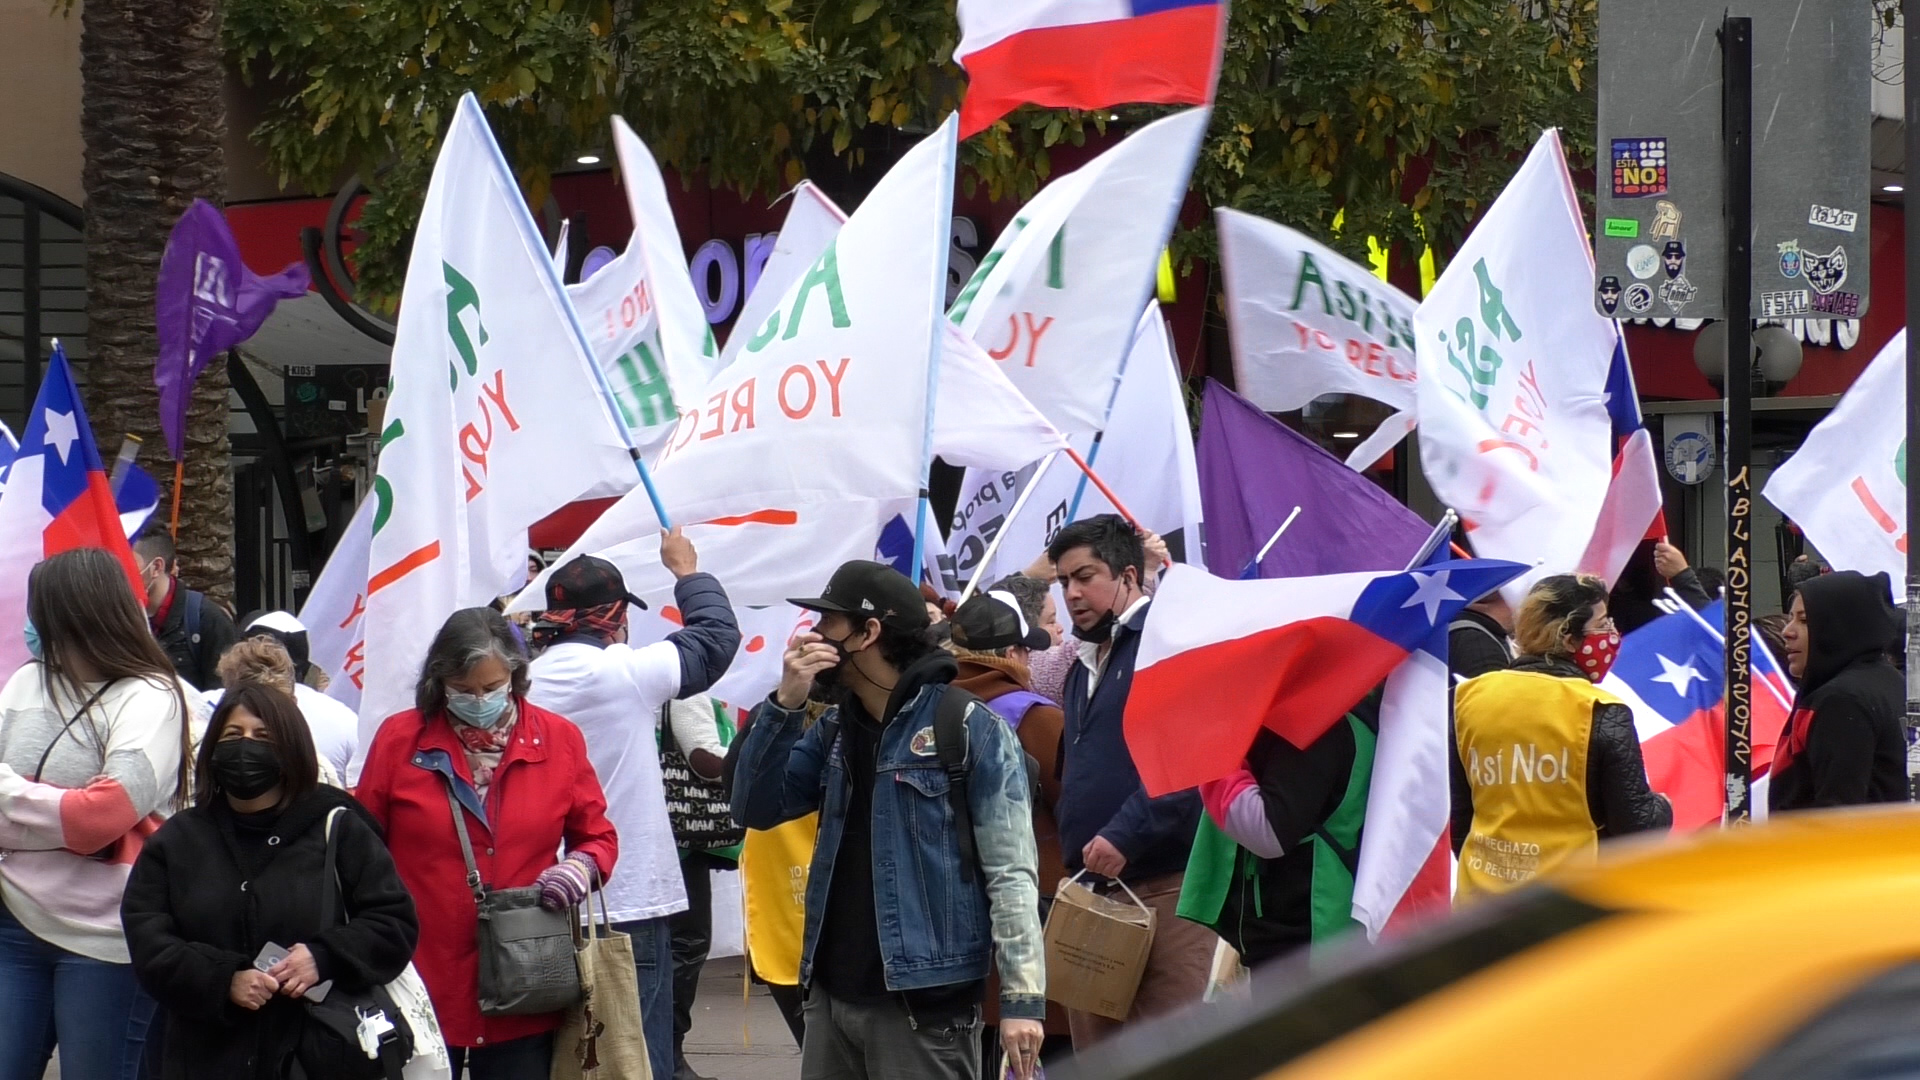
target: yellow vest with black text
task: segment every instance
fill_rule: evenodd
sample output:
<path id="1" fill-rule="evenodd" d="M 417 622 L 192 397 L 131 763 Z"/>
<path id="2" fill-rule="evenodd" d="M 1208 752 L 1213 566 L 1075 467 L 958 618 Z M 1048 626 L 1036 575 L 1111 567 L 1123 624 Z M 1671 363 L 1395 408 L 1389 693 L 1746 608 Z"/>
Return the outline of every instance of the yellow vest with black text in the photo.
<path id="1" fill-rule="evenodd" d="M 1515 889 L 1564 862 L 1593 859 L 1598 839 L 1588 800 L 1588 755 L 1596 704 L 1616 704 L 1619 700 L 1583 679 L 1523 671 L 1499 671 L 1470 680 L 1455 688 L 1455 723 L 1458 751 L 1473 795 L 1473 825 L 1459 857 L 1455 904 Z"/>

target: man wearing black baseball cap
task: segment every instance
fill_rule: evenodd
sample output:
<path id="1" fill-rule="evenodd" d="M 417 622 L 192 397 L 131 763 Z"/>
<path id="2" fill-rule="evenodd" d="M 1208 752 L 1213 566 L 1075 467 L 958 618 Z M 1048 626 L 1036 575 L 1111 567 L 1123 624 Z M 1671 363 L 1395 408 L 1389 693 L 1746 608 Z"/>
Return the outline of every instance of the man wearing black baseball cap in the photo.
<path id="1" fill-rule="evenodd" d="M 791 601 L 822 615 L 813 633 L 799 635 L 786 653 L 780 688 L 754 711 L 739 755 L 733 790 L 734 817 L 750 829 L 766 829 L 818 811 L 819 832 L 808 882 L 800 980 L 808 989 L 802 1077 L 972 1079 L 979 1077 L 978 1037 L 984 981 L 997 954 L 1001 979 L 1000 1034 L 1009 1065 L 1021 1080 L 1033 1076 L 1043 1035 L 1044 977 L 1035 852 L 1024 757 L 1008 726 L 971 695 L 950 688 L 957 664 L 932 641 L 926 604 L 912 581 L 884 564 L 854 560 L 837 569 L 821 596 Z M 817 686 L 833 702 L 812 727 L 804 726 L 805 705 Z M 939 728 L 965 748 L 942 747 Z"/>
<path id="2" fill-rule="evenodd" d="M 607 816 L 619 834 L 622 856 L 619 872 L 605 886 L 604 896 L 614 928 L 630 935 L 638 967 L 642 1014 L 653 1075 L 664 1079 L 675 1075 L 669 916 L 689 906 L 668 814 L 658 749 L 658 727 L 667 701 L 703 693 L 726 672 L 741 642 L 738 625 L 725 591 L 712 575 L 698 572 L 695 547 L 676 529 L 662 536 L 660 562 L 677 578 L 674 596 L 683 626 L 664 641 L 634 649 L 627 644 L 629 608 L 646 604 L 628 591 L 621 570 L 606 559 L 582 555 L 555 569 L 545 585 L 547 607 L 536 626 L 536 639 L 547 647 L 531 665 L 529 701 L 567 717 L 580 728 L 607 799 Z"/>

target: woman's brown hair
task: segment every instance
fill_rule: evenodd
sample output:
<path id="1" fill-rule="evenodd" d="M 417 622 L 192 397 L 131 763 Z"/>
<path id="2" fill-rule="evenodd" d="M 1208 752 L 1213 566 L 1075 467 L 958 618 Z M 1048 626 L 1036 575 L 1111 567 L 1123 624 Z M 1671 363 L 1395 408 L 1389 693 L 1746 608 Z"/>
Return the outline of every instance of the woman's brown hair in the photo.
<path id="1" fill-rule="evenodd" d="M 235 687 L 246 684 L 258 684 L 268 686 L 290 695 L 295 693 L 295 668 L 290 654 L 281 642 L 262 634 L 237 642 L 222 655 L 217 666 L 217 674 L 225 687 Z"/>
<path id="2" fill-rule="evenodd" d="M 283 794 L 278 806 L 286 807 L 318 786 L 318 760 L 309 727 L 293 698 L 268 684 L 253 682 L 226 690 L 208 724 L 194 766 L 194 806 L 207 807 L 221 792 L 212 769 L 213 755 L 230 717 L 242 707 L 262 721 L 280 764 Z"/>
<path id="3" fill-rule="evenodd" d="M 171 805 L 177 810 L 187 804 L 191 777 L 190 719 L 193 715 L 171 661 L 155 639 L 125 564 L 100 548 L 80 548 L 53 555 L 32 568 L 28 578 L 27 615 L 40 637 L 43 682 L 50 696 L 56 680 L 77 703 L 87 698 L 72 667 L 77 660 L 107 681 L 136 677 L 173 691 L 179 710 L 180 763 Z"/>
<path id="4" fill-rule="evenodd" d="M 1515 618 L 1514 638 L 1523 654 L 1533 656 L 1568 655 L 1567 638 L 1582 636 L 1593 609 L 1608 599 L 1608 591 L 1603 579 L 1590 575 L 1561 574 L 1545 578 L 1536 583 L 1524 599 Z"/>

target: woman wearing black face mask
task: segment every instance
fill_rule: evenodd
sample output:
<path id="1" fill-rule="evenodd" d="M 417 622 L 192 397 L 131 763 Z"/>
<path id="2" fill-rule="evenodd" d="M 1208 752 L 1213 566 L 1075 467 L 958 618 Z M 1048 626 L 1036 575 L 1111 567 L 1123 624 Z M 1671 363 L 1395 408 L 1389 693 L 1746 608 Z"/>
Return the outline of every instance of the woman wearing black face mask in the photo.
<path id="1" fill-rule="evenodd" d="M 194 807 L 180 813 L 148 841 L 132 872 L 121 907 L 136 977 L 169 1014 L 160 1075 L 167 1080 L 195 1077 L 280 1078 L 291 1074 L 304 1025 L 311 1023 L 300 999 L 323 982 L 353 992 L 394 980 L 410 960 L 419 929 L 414 906 L 371 817 L 347 793 L 317 784 L 318 765 L 310 733 L 293 699 L 272 688 L 252 683 L 228 692 L 213 715 L 196 759 Z M 322 926 L 318 889 L 336 887 L 325 873 L 326 821 L 336 807 L 346 811 L 334 817 L 339 900 L 350 920 Z"/>

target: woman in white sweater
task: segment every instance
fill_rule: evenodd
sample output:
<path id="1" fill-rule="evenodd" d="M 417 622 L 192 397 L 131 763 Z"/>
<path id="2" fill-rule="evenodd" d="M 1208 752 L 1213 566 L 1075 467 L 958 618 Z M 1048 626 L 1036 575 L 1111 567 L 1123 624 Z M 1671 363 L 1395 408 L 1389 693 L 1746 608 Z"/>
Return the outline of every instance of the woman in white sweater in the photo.
<path id="1" fill-rule="evenodd" d="M 101 549 L 79 549 L 52 556 L 29 575 L 27 644 L 35 659 L 16 671 L 0 692 L 0 1002 L 0 1080 L 40 1080 L 57 1044 L 63 1077 L 134 1080 L 154 1004 L 137 988 L 119 916 L 123 888 L 144 840 L 188 798 L 190 757 L 189 702 L 170 662 L 155 642 L 121 561 Z"/>

